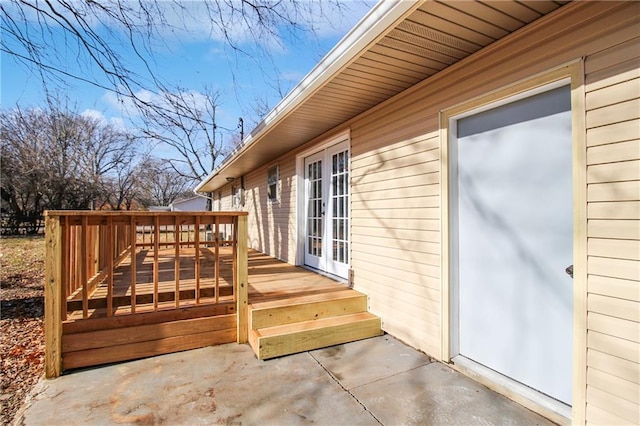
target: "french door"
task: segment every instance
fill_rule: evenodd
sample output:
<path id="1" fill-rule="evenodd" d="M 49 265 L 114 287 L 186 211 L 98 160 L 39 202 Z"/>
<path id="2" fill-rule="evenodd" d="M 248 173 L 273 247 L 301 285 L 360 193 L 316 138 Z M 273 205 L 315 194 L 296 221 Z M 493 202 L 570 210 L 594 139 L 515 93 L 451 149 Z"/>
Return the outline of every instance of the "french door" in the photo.
<path id="1" fill-rule="evenodd" d="M 305 252 L 304 261 L 305 265 L 312 267 L 343 278 L 348 278 L 349 258 L 349 153 L 348 142 L 343 142 L 304 158 L 305 204 L 305 241 L 304 246 Z"/>

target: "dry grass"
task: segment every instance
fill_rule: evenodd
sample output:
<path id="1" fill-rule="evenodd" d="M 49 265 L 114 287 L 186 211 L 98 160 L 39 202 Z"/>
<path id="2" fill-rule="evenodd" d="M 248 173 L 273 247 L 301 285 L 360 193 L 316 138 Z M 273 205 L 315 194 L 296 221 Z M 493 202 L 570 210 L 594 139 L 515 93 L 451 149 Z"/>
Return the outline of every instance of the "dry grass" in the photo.
<path id="1" fill-rule="evenodd" d="M 0 352 L 2 367 L 0 398 L 2 405 L 0 415 L 0 424 L 7 424 L 11 422 L 27 394 L 43 373 L 44 359 L 43 309 L 44 249 L 44 236 L 7 238 L 0 239 L 0 326 L 2 331 L 0 337 Z"/>

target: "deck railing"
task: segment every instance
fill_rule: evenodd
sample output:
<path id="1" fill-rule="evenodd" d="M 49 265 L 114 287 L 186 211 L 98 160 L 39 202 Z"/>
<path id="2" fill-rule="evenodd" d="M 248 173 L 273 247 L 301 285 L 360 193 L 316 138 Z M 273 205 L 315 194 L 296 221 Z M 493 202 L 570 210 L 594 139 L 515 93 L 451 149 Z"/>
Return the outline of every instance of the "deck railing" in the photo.
<path id="1" fill-rule="evenodd" d="M 181 309 L 206 305 L 232 305 L 238 317 L 238 342 L 246 342 L 247 302 L 247 243 L 246 212 L 124 212 L 48 211 L 45 220 L 46 245 L 45 332 L 47 377 L 57 377 L 61 372 L 62 323 L 111 319 L 126 322 L 126 317 L 144 313 Z"/>

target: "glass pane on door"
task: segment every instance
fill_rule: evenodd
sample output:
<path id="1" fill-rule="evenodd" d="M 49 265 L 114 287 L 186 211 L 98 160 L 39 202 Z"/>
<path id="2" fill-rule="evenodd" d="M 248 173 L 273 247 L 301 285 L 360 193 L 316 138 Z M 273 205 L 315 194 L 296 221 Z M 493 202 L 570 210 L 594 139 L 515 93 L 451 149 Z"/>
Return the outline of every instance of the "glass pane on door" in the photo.
<path id="1" fill-rule="evenodd" d="M 332 154 L 331 180 L 332 230 L 331 240 L 332 246 L 331 259 L 336 262 L 347 263 L 348 261 L 349 244 L 348 239 L 348 215 L 349 189 L 348 150 Z"/>
<path id="2" fill-rule="evenodd" d="M 307 180 L 309 187 L 308 191 L 307 222 L 307 254 L 319 257 L 321 257 L 323 252 L 322 248 L 323 238 L 323 209 L 324 209 L 322 197 L 322 159 L 308 164 L 307 169 Z"/>

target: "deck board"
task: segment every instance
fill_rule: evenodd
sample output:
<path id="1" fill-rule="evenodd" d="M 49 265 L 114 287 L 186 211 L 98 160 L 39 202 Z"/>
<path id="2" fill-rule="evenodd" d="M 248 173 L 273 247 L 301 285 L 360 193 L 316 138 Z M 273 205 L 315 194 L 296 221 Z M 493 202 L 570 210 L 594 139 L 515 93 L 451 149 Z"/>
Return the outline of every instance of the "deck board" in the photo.
<path id="1" fill-rule="evenodd" d="M 263 302 L 321 293 L 339 291 L 348 288 L 343 284 L 330 278 L 306 269 L 285 263 L 262 253 L 250 249 L 249 254 L 249 303 Z"/>

